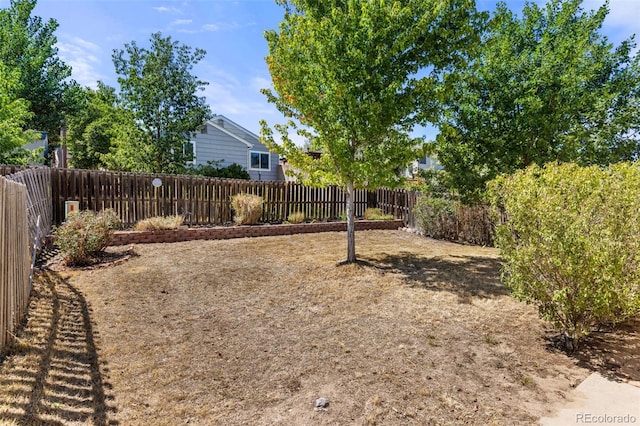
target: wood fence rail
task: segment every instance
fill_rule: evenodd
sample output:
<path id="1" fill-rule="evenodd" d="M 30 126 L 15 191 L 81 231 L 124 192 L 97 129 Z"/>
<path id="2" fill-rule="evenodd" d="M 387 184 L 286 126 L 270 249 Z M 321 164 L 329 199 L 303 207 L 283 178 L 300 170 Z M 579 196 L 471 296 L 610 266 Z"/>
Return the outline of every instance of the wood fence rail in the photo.
<path id="1" fill-rule="evenodd" d="M 187 222 L 193 225 L 217 225 L 232 222 L 231 197 L 240 193 L 260 195 L 264 199 L 262 222 L 281 222 L 286 220 L 289 214 L 300 211 L 309 219 L 326 220 L 340 218 L 346 214 L 346 195 L 340 188 L 333 186 L 322 188 L 313 188 L 290 182 L 254 181 L 201 177 L 203 176 L 149 174 L 71 169 L 52 169 L 53 223 L 58 224 L 64 220 L 66 201 L 78 201 L 81 210 L 88 209 L 96 211 L 111 209 L 117 211 L 124 225 L 131 225 L 143 219 L 156 216 L 184 215 Z M 357 190 L 355 196 L 355 216 L 362 216 L 367 207 L 376 207 L 376 191 Z"/>
<path id="2" fill-rule="evenodd" d="M 23 184 L 10 181 L 4 177 L 0 177 L 0 351 L 4 350 L 14 331 L 26 312 L 31 289 L 29 277 L 31 263 L 29 229 L 27 218 L 27 187 Z"/>

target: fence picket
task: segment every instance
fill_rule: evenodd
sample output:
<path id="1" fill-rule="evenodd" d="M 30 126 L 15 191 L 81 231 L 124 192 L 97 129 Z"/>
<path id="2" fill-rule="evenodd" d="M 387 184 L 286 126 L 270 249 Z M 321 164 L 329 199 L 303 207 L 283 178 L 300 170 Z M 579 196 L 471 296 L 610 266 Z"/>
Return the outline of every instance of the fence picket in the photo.
<path id="1" fill-rule="evenodd" d="M 125 225 L 131 225 L 143 219 L 160 215 L 176 215 L 190 213 L 189 222 L 199 225 L 219 225 L 233 220 L 230 205 L 231 197 L 241 192 L 260 195 L 264 198 L 264 211 L 262 220 L 272 222 L 286 221 L 289 214 L 301 210 L 308 219 L 325 220 L 340 218 L 346 210 L 346 196 L 339 187 L 313 188 L 290 182 L 250 181 L 182 175 L 138 174 L 119 172 L 92 171 L 69 169 L 52 169 L 54 207 L 53 212 L 53 223 L 58 224 L 64 220 L 64 202 L 68 200 L 79 200 L 82 209 L 99 210 L 110 207 L 117 211 Z M 356 216 L 362 216 L 366 208 L 376 206 L 398 218 L 408 220 L 414 198 L 408 196 L 406 191 L 382 189 L 376 191 L 356 190 L 354 198 Z M 162 186 L 155 188 L 150 182 L 156 177 L 162 179 Z"/>

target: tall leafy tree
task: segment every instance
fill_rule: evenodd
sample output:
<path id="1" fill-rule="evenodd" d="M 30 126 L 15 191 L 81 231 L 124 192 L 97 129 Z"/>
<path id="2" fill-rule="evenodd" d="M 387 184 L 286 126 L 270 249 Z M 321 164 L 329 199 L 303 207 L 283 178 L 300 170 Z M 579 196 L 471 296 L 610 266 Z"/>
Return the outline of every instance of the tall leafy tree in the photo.
<path id="1" fill-rule="evenodd" d="M 619 161 L 636 159 L 640 150 L 640 58 L 630 55 L 635 45 L 633 37 L 614 48 L 599 31 L 608 12 L 607 3 L 596 11 L 586 12 L 581 9 L 581 0 L 552 0 L 543 7 L 530 2 L 525 6 L 521 17 L 509 11 L 504 3 L 499 4 L 490 21 L 477 57 L 472 65 L 462 71 L 445 106 L 435 149 L 439 161 L 444 167 L 451 184 L 468 198 L 475 199 L 484 192 L 484 183 L 501 173 L 509 173 L 533 163 L 540 165 L 550 161 L 573 162 L 584 165 L 597 164 L 603 165 Z"/>
<path id="2" fill-rule="evenodd" d="M 30 16 L 37 2 L 36 0 L 10 0 L 10 7 L 0 10 L 0 59 L 10 70 L 19 70 L 20 80 L 17 97 L 27 100 L 32 114 L 23 126 L 28 129 L 48 131 L 51 142 L 55 141 L 66 112 L 73 106 L 69 104 L 70 98 L 65 93 L 77 84 L 70 80 L 71 68 L 61 61 L 56 46 L 57 40 L 54 34 L 59 24 L 53 18 L 45 22 L 39 17 Z"/>
<path id="3" fill-rule="evenodd" d="M 277 142 L 272 129 L 263 120 L 261 134 L 268 147 L 287 157 L 288 162 L 301 171 L 299 178 L 308 183 L 318 185 L 336 183 L 345 190 L 347 198 L 347 263 L 355 262 L 354 189 L 399 184 L 398 170 L 419 156 L 416 152 L 423 141 L 408 136 L 416 121 L 434 119 L 443 72 L 463 63 L 465 50 L 475 43 L 471 24 L 475 9 L 473 0 L 416 0 L 398 1 L 376 0 L 337 0 L 320 2 L 309 0 L 279 0 L 286 10 L 278 29 L 265 32 L 269 51 L 266 60 L 273 80 L 273 90 L 263 90 L 267 97 L 291 122 L 273 127 L 281 134 Z M 315 161 L 289 138 L 289 130 L 295 131 L 324 153 Z"/>
<path id="4" fill-rule="evenodd" d="M 29 111 L 29 103 L 24 99 L 16 97 L 20 87 L 18 70 L 11 70 L 0 61 L 0 164 L 15 163 L 20 161 L 17 154 L 21 147 L 35 138 L 35 134 L 22 130 L 32 115 Z"/>
<path id="5" fill-rule="evenodd" d="M 178 172 L 184 170 L 186 161 L 191 160 L 189 152 L 184 150 L 184 144 L 189 140 L 189 135 L 201 127 L 206 120 L 212 116 L 204 97 L 197 96 L 197 92 L 202 91 L 207 83 L 190 74 L 194 66 L 204 57 L 205 51 L 201 49 L 193 49 L 159 33 L 155 33 L 151 36 L 149 49 L 139 47 L 135 41 L 125 45 L 125 50 L 114 50 L 113 60 L 120 85 L 122 99 L 126 108 L 131 111 L 140 128 L 146 135 L 146 148 L 150 154 L 148 167 L 155 172 Z"/>
<path id="6" fill-rule="evenodd" d="M 75 114 L 71 115 L 67 122 L 68 131 L 66 142 L 72 157 L 71 162 L 74 167 L 87 169 L 108 168 L 112 170 L 143 171 L 148 171 L 146 166 L 148 162 L 144 150 L 130 148 L 137 145 L 141 145 L 144 135 L 137 128 L 132 114 L 120 106 L 115 89 L 98 81 L 98 86 L 96 90 L 89 88 L 84 89 L 76 103 L 81 107 Z M 115 161 L 122 155 L 127 161 Z M 125 140 L 128 144 L 122 145 Z"/>

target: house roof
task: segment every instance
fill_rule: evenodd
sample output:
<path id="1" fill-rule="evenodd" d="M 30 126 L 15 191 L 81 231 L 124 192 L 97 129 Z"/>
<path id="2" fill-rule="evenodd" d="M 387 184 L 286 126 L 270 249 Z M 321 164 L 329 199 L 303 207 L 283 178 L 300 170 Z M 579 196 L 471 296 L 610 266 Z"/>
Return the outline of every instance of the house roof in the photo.
<path id="1" fill-rule="evenodd" d="M 249 148 L 253 148 L 254 145 L 238 134 L 227 129 L 223 125 L 219 124 L 219 119 L 225 124 L 229 124 L 229 125 L 242 133 L 244 133 L 254 137 L 258 140 L 258 136 L 247 130 L 231 120 L 226 117 L 222 115 L 214 115 L 212 119 L 206 122 L 205 124 L 209 125 L 226 134 L 236 140 L 244 144 Z"/>

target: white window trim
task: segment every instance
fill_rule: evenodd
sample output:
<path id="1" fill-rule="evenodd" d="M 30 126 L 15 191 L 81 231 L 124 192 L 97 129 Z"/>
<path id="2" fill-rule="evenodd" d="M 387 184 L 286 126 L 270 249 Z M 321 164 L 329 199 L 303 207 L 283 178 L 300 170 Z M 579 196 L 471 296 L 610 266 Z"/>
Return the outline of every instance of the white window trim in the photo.
<path id="1" fill-rule="evenodd" d="M 248 170 L 259 171 L 271 171 L 271 152 L 258 151 L 254 150 L 249 150 L 248 155 Z M 265 154 L 269 155 L 268 156 L 268 168 L 255 168 L 251 167 L 251 155 L 252 153 Z"/>

